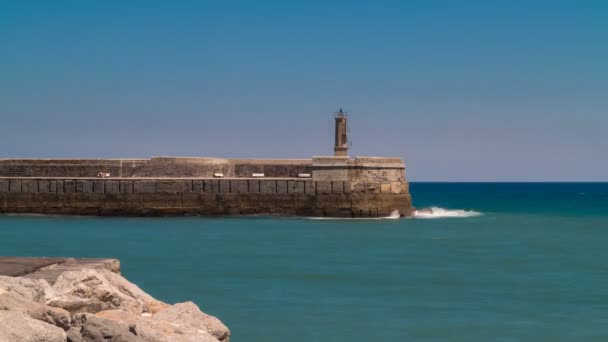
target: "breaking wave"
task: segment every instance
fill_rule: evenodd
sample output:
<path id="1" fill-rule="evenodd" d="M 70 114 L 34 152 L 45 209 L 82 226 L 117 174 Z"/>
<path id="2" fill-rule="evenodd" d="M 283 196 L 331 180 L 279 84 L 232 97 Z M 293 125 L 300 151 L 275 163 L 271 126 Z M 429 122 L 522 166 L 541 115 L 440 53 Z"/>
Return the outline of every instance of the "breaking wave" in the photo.
<path id="1" fill-rule="evenodd" d="M 477 211 L 469 210 L 451 210 L 438 207 L 430 207 L 432 208 L 418 210 L 414 211 L 413 216 L 415 218 L 431 219 L 442 218 L 461 218 L 474 217 L 482 215 L 482 213 Z"/>

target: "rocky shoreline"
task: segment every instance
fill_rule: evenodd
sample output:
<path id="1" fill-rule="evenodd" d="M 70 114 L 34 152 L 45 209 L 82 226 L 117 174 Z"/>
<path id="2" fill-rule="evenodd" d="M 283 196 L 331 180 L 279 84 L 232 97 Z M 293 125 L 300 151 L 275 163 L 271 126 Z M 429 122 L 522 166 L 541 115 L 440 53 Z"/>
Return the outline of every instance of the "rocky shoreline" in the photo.
<path id="1" fill-rule="evenodd" d="M 82 262 L 69 263 L 76 258 L 66 261 L 43 266 L 20 276 L 0 275 L 0 342 L 22 341 L 27 342 L 87 342 L 91 341 L 136 342 L 148 341 L 153 342 L 229 342 L 230 331 L 220 320 L 203 312 L 192 302 L 179 303 L 171 305 L 158 300 L 147 294 L 137 286 L 121 276 L 118 261 L 102 264 Z"/>

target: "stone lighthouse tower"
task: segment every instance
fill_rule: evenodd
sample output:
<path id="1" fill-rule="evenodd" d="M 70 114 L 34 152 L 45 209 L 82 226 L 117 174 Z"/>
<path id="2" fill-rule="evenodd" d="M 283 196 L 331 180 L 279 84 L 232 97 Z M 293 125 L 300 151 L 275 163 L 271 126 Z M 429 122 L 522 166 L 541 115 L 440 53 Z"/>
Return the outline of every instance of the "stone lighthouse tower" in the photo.
<path id="1" fill-rule="evenodd" d="M 334 116 L 335 120 L 335 137 L 334 156 L 346 157 L 348 149 L 348 139 L 347 120 L 348 116 L 346 112 L 343 112 L 342 107 L 338 112 L 336 112 Z"/>

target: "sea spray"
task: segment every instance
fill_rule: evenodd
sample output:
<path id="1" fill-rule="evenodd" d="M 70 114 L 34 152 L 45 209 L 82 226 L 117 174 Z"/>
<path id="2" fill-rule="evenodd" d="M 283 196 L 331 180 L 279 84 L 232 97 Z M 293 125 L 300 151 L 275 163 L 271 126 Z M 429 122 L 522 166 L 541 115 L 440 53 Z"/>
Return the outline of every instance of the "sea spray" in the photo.
<path id="1" fill-rule="evenodd" d="M 430 207 L 432 208 L 417 210 L 411 215 L 415 218 L 431 219 L 444 218 L 461 218 L 474 217 L 482 215 L 482 213 L 476 211 L 470 210 L 460 210 L 456 209 L 452 210 L 438 207 Z"/>
<path id="2" fill-rule="evenodd" d="M 316 220 L 391 220 L 398 219 L 402 216 L 398 210 L 393 210 L 389 216 L 373 217 L 306 217 L 307 219 Z"/>

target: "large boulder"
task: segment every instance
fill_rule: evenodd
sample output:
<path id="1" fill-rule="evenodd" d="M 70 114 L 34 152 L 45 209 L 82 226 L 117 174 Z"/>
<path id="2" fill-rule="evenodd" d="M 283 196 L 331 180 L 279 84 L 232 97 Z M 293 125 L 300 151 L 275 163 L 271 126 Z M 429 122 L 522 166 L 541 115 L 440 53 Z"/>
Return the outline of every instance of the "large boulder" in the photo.
<path id="1" fill-rule="evenodd" d="M 23 312 L 4 310 L 0 312 L 0 341 L 7 342 L 17 341 L 24 342 L 64 342 L 68 339 L 63 329 L 57 327 L 32 318 Z"/>
<path id="2" fill-rule="evenodd" d="M 159 321 L 164 321 L 190 329 L 195 330 L 203 330 L 208 332 L 219 340 L 222 341 L 228 341 L 230 334 L 229 330 L 218 318 L 204 313 L 199 309 L 197 305 L 192 302 L 187 302 L 183 303 L 179 303 L 168 307 L 160 311 L 152 316 L 153 319 Z"/>
<path id="3" fill-rule="evenodd" d="M 71 316 L 66 310 L 59 308 L 52 307 L 39 303 L 25 299 L 10 292 L 0 292 L 0 310 L 8 310 L 21 312 L 26 314 L 31 317 L 62 328 L 65 330 L 69 329 L 71 325 Z"/>
<path id="4" fill-rule="evenodd" d="M 136 335 L 133 325 L 125 321 L 106 319 L 108 318 L 98 317 L 93 314 L 81 314 L 74 320 L 77 325 L 68 332 L 68 336 L 71 342 L 101 342 L 105 341 L 122 342 L 146 342 L 146 340 Z"/>
<path id="5" fill-rule="evenodd" d="M 95 320 L 102 320 L 105 322 L 115 322 L 124 326 L 128 326 L 128 330 L 145 341 L 152 342 L 218 342 L 218 339 L 203 329 L 199 329 L 187 325 L 160 320 L 147 316 L 137 316 L 132 313 L 120 310 L 109 310 L 100 312 L 94 315 Z M 93 315 L 87 314 L 86 316 L 88 320 L 93 320 Z"/>
<path id="6" fill-rule="evenodd" d="M 0 276 L 0 289 L 14 294 L 24 299 L 40 303 L 45 303 L 47 297 L 53 296 L 53 290 L 46 280 L 41 280 L 19 277 Z"/>
<path id="7" fill-rule="evenodd" d="M 229 342 L 230 330 L 217 318 L 203 313 L 192 301 L 171 306 L 155 299 L 119 275 L 107 270 L 99 269 L 83 269 L 76 271 L 64 271 L 51 288 L 46 281 L 24 278 L 0 277 L 0 341 L 53 342 L 58 341 L 81 342 Z"/>
<path id="8" fill-rule="evenodd" d="M 49 305 L 63 308 L 72 313 L 81 312 L 95 313 L 103 310 L 118 309 L 128 311 L 138 315 L 144 312 L 155 312 L 169 305 L 154 299 L 138 287 L 120 276 L 107 270 L 84 269 L 77 271 L 70 271 L 62 273 L 57 279 L 53 287 L 54 295 L 46 300 Z"/>

